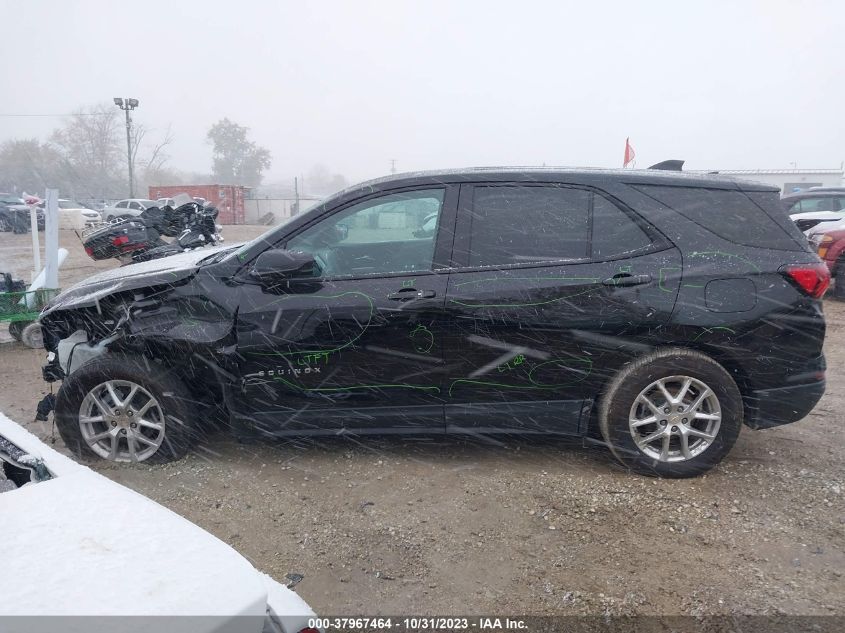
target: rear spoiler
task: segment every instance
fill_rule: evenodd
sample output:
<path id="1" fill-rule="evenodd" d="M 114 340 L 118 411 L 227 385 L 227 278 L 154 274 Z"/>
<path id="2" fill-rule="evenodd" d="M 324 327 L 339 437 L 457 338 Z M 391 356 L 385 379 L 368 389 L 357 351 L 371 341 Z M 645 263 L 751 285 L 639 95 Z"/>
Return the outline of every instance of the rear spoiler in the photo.
<path id="1" fill-rule="evenodd" d="M 660 162 L 648 167 L 648 169 L 653 170 L 680 171 L 682 171 L 683 166 L 685 161 L 683 160 L 671 159 Z"/>

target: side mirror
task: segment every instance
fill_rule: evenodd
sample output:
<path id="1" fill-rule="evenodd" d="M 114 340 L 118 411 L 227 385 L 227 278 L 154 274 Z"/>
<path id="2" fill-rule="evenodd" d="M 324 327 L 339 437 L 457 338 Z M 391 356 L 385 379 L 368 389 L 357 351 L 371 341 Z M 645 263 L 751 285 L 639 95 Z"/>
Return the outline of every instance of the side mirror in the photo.
<path id="1" fill-rule="evenodd" d="M 258 256 L 249 275 L 266 285 L 275 285 L 292 278 L 301 277 L 310 277 L 314 276 L 317 266 L 313 255 L 299 251 L 291 251 L 280 249 L 271 249 Z"/>

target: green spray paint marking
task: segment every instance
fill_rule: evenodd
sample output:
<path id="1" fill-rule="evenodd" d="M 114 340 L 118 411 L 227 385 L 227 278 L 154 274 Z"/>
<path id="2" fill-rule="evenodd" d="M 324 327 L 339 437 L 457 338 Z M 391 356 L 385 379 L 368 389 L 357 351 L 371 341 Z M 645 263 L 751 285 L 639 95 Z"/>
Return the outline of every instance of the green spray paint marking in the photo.
<path id="1" fill-rule="evenodd" d="M 532 307 L 551 304 L 587 294 L 590 294 L 593 290 L 590 288 L 586 288 L 578 292 L 542 301 L 532 302 L 524 302 L 508 304 L 484 304 L 470 303 L 455 299 L 450 299 L 450 302 L 467 307 L 478 308 L 511 308 Z M 463 282 L 456 284 L 455 287 L 470 284 L 476 284 L 506 280 L 507 281 L 526 281 L 530 282 L 543 281 L 564 281 L 585 282 L 594 284 L 600 282 L 600 278 L 556 277 L 494 277 L 485 279 Z"/>
<path id="2" fill-rule="evenodd" d="M 362 297 L 368 302 L 369 312 L 366 323 L 362 324 L 361 330 L 351 339 L 342 345 L 328 350 L 319 349 L 313 350 L 305 350 L 290 352 L 247 352 L 252 356 L 262 356 L 285 357 L 291 356 L 326 355 L 333 354 L 353 345 L 357 340 L 361 338 L 371 323 L 375 311 L 373 300 L 370 296 L 358 291 L 350 291 L 335 295 L 323 295 L 308 297 L 303 297 L 297 294 L 297 300 L 310 299 L 316 301 L 323 301 L 329 299 L 339 299 L 344 297 L 356 295 Z M 274 303 L 279 303 L 291 297 L 282 297 L 279 301 Z M 328 305 L 323 307 L 329 309 Z"/>
<path id="3" fill-rule="evenodd" d="M 498 366 L 497 369 L 499 372 L 503 372 L 514 369 L 518 366 L 523 364 L 526 360 L 525 355 L 519 354 L 510 361 Z"/>
<path id="4" fill-rule="evenodd" d="M 424 325 L 418 325 L 409 335 L 416 352 L 424 354 L 430 353 L 435 341 L 433 333 Z"/>
<path id="5" fill-rule="evenodd" d="M 292 389 L 307 392 L 341 392 L 362 389 L 377 389 L 400 388 L 434 392 L 439 394 L 440 388 L 436 386 L 419 386 L 402 383 L 398 384 L 384 384 L 362 385 L 356 385 L 340 387 L 305 387 L 291 382 L 280 377 L 273 377 L 273 379 L 284 384 Z"/>
<path id="6" fill-rule="evenodd" d="M 513 389 L 551 390 L 576 384 L 584 380 L 590 375 L 592 367 L 592 360 L 585 357 L 580 357 L 573 359 L 553 359 L 534 366 L 528 373 L 529 384 L 506 384 L 494 381 L 470 379 L 456 379 L 451 382 L 448 392 L 449 397 L 452 397 L 454 388 L 460 384 L 468 384 Z M 567 381 L 558 383 L 543 383 L 536 378 L 535 373 L 542 367 L 551 364 L 556 364 L 565 366 L 580 363 L 584 365 L 581 375 Z"/>
<path id="7" fill-rule="evenodd" d="M 666 288 L 665 283 L 667 280 L 667 272 L 672 271 L 682 271 L 681 267 L 661 267 L 659 271 L 659 277 L 658 288 L 662 291 L 670 293 L 676 292 L 670 288 Z"/>

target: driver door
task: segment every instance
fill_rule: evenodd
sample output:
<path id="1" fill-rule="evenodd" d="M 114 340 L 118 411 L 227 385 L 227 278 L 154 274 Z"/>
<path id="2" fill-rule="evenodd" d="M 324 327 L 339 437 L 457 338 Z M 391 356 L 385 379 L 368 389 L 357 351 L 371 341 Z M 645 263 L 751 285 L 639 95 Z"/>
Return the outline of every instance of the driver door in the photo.
<path id="1" fill-rule="evenodd" d="M 238 349 L 242 362 L 243 389 L 240 400 L 241 420 L 250 420 L 268 433 L 291 431 L 335 432 L 340 429 L 379 432 L 443 430 L 443 341 L 446 328 L 444 305 L 458 191 L 448 185 L 377 195 L 330 212 L 275 247 L 312 254 L 317 264 L 312 274 L 290 278 L 283 290 L 244 285 L 238 316 Z M 434 232 L 424 229 L 434 213 L 437 220 Z"/>

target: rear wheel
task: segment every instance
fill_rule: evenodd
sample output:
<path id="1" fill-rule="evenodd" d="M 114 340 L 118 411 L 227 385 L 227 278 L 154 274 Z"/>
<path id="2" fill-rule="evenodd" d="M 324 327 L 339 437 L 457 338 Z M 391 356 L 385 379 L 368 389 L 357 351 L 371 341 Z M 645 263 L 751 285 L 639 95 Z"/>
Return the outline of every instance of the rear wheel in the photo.
<path id="1" fill-rule="evenodd" d="M 12 230 L 12 225 L 6 215 L 0 215 L 0 232 L 8 232 Z"/>
<path id="2" fill-rule="evenodd" d="M 601 400 L 598 417 L 600 430 L 614 456 L 626 466 L 643 474 L 667 477 L 690 477 L 702 474 L 717 464 L 730 451 L 738 436 L 743 418 L 742 398 L 734 381 L 724 368 L 706 355 L 691 350 L 673 349 L 652 353 L 624 367 L 609 385 Z"/>
<path id="3" fill-rule="evenodd" d="M 191 414 L 192 398 L 183 383 L 160 365 L 147 359 L 119 354 L 107 354 L 86 363 L 67 377 L 57 395 L 55 414 L 56 424 L 65 443 L 79 457 L 96 457 L 117 462 L 166 462 L 180 459 L 200 437 Z"/>

